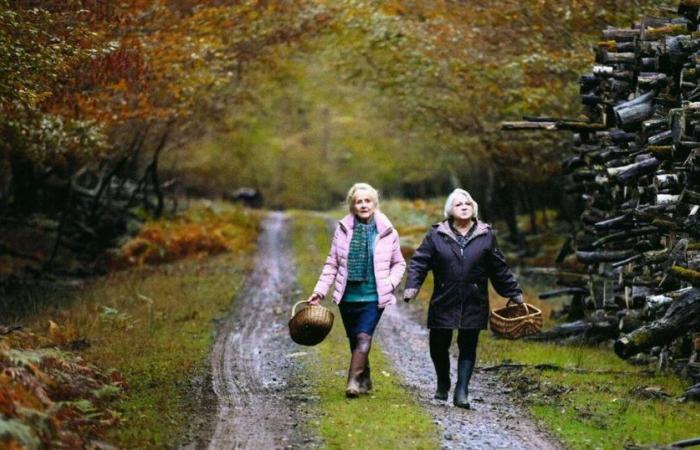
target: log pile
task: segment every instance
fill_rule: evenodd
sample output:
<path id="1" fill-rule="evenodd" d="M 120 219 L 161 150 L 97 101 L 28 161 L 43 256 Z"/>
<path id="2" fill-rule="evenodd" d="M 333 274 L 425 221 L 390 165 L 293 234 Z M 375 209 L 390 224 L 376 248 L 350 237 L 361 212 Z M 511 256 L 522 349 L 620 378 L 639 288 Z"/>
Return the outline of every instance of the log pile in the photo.
<path id="1" fill-rule="evenodd" d="M 559 256 L 559 262 L 574 258 L 585 267 L 585 282 L 558 280 L 565 289 L 543 294 L 543 298 L 564 295 L 572 295 L 571 323 L 549 333 L 553 336 L 567 336 L 579 330 L 590 338 L 615 339 L 614 351 L 622 358 L 654 359 L 660 366 L 677 368 L 695 380 L 700 380 L 700 32 L 700 1 L 681 0 L 676 18 L 646 17 L 627 29 L 609 28 L 603 31 L 596 53 L 596 63 L 591 72 L 580 77 L 580 94 L 586 120 L 538 118 L 501 124 L 504 130 L 569 130 L 574 132 L 573 152 L 563 163 L 563 170 L 571 180 L 566 192 L 578 197 L 584 205 L 579 227 Z"/>

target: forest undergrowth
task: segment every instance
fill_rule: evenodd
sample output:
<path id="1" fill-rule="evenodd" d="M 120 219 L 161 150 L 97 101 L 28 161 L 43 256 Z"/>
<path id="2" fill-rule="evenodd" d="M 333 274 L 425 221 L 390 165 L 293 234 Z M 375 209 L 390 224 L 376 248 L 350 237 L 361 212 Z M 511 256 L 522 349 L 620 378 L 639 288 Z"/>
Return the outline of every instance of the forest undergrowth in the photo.
<path id="1" fill-rule="evenodd" d="M 37 441 L 48 447 L 89 445 L 90 440 L 103 439 L 122 448 L 160 448 L 176 445 L 184 436 L 191 417 L 200 413 L 208 387 L 207 360 L 213 340 L 216 320 L 226 313 L 250 266 L 258 228 L 257 214 L 233 206 L 207 203 L 196 205 L 174 219 L 148 222 L 139 234 L 127 242 L 113 256 L 115 261 L 130 268 L 80 283 L 79 287 L 33 293 L 35 304 L 24 316 L 16 316 L 14 323 L 25 327 L 0 338 L 0 366 L 4 369 L 0 381 L 0 411 L 9 419 L 0 419 L 0 442 L 4 445 L 22 445 L 32 449 Z"/>

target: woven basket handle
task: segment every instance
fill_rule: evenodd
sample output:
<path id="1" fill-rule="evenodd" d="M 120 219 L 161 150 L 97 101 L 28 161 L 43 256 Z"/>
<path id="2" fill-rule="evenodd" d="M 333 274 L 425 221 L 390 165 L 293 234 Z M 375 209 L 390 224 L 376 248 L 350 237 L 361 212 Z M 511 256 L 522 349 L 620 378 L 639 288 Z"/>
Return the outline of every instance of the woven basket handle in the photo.
<path id="1" fill-rule="evenodd" d="M 524 306 L 526 314 L 527 315 L 531 314 L 530 313 L 528 306 L 526 302 L 524 302 L 520 305 Z M 506 305 L 507 307 L 512 301 L 512 303 L 516 303 L 511 299 L 509 298 Z"/>
<path id="2" fill-rule="evenodd" d="M 294 315 L 295 317 L 296 311 L 297 306 L 303 303 L 307 303 L 305 299 L 294 304 L 293 308 L 292 309 L 291 316 L 293 319 Z"/>

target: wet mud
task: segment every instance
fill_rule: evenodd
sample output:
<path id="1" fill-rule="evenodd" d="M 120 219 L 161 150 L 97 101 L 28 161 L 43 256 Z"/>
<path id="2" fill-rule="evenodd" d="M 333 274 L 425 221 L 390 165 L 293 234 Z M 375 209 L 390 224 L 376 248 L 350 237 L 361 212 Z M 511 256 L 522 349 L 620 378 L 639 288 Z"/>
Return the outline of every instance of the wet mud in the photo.
<path id="1" fill-rule="evenodd" d="M 216 400 L 216 414 L 208 442 L 195 445 L 196 448 L 222 449 L 274 449 L 314 447 L 317 440 L 307 434 L 305 425 L 310 416 L 310 386 L 303 376 L 303 366 L 296 361 L 300 356 L 299 348 L 289 338 L 287 324 L 291 298 L 296 294 L 295 274 L 289 239 L 288 218 L 282 213 L 271 213 L 263 223 L 263 230 L 259 238 L 255 267 L 235 301 L 232 312 L 220 325 L 211 358 L 212 387 Z"/>

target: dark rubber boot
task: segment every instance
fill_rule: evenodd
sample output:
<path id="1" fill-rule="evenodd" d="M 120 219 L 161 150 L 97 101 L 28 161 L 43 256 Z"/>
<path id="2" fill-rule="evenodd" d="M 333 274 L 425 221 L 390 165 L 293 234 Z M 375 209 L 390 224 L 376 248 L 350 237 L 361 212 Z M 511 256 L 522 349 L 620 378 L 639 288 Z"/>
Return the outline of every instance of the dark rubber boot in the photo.
<path id="1" fill-rule="evenodd" d="M 442 385 L 438 384 L 438 386 L 436 390 L 434 395 L 434 399 L 441 400 L 447 400 L 449 395 L 449 385 Z"/>
<path id="2" fill-rule="evenodd" d="M 467 409 L 470 409 L 470 405 L 468 401 L 468 388 L 471 376 L 476 362 L 472 360 L 458 360 L 458 377 L 453 398 L 455 406 Z"/>
<path id="3" fill-rule="evenodd" d="M 434 395 L 434 398 L 440 400 L 447 400 L 451 384 L 450 375 L 450 366 L 449 353 L 445 352 L 445 355 L 433 355 L 433 362 L 437 377 L 437 388 Z"/>
<path id="4" fill-rule="evenodd" d="M 433 397 L 438 400 L 447 400 L 448 398 L 450 386 L 451 385 L 449 373 L 449 365 L 446 370 L 446 374 L 438 374 L 437 388 Z"/>

